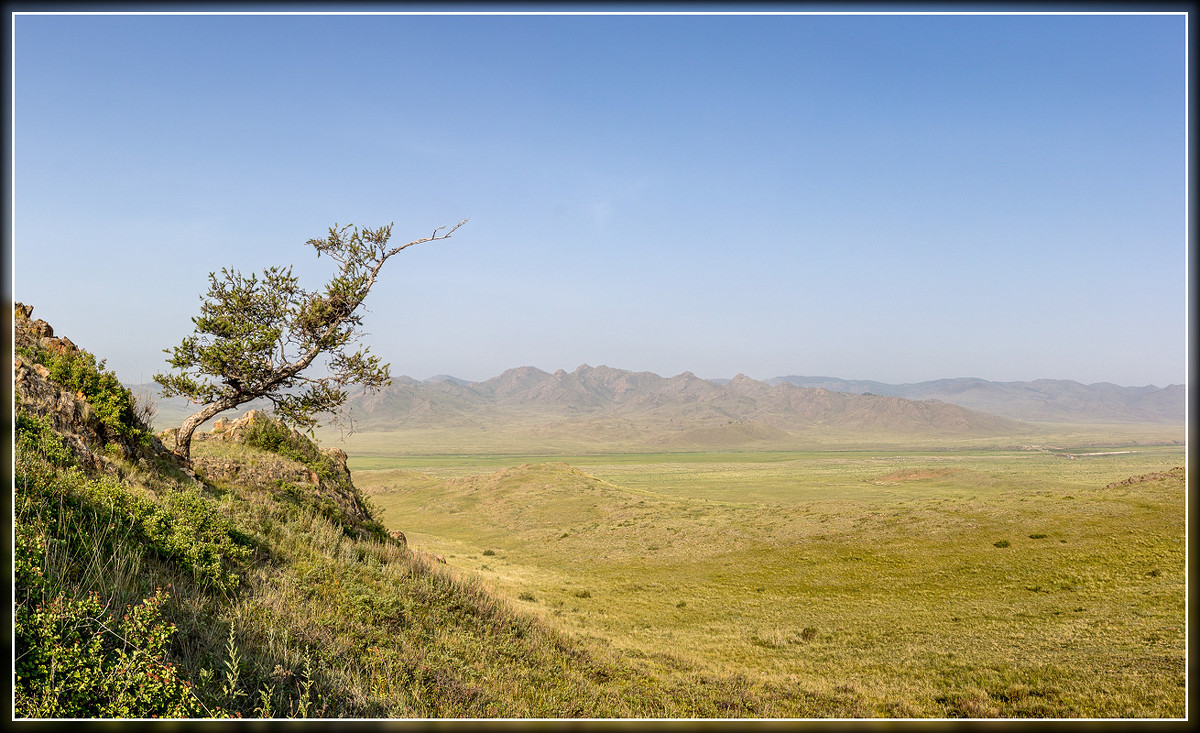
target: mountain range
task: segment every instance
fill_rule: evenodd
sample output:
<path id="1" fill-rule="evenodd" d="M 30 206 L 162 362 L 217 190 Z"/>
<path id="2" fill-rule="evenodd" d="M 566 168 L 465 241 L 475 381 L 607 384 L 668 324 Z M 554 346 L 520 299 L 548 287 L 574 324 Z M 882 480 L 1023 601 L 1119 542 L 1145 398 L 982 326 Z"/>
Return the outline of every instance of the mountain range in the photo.
<path id="1" fill-rule="evenodd" d="M 1030 433 L 1036 423 L 1124 423 L 1183 424 L 1184 390 L 1182 386 L 1129 388 L 1108 384 L 1085 385 L 1066 380 L 1000 383 L 977 379 L 951 379 L 901 385 L 820 377 L 781 377 L 761 382 L 740 374 L 729 380 L 705 380 L 688 371 L 672 377 L 585 364 L 570 372 L 548 372 L 527 365 L 478 383 L 443 375 L 420 381 L 404 376 L 394 378 L 391 386 L 374 393 L 353 392 L 347 404 L 358 430 L 382 433 L 475 435 L 481 449 L 504 434 L 511 440 L 521 436 L 542 444 L 551 439 L 617 444 L 630 449 L 702 449 L 714 446 L 763 447 L 791 444 L 798 435 L 860 434 L 966 438 Z M 176 399 L 159 401 L 159 427 L 175 425 L 195 407 Z"/>
<path id="2" fill-rule="evenodd" d="M 1044 379 L 1021 382 L 996 382 L 973 378 L 942 379 L 911 384 L 891 384 L 862 380 L 847 380 L 829 377 L 786 376 L 767 380 L 769 384 L 786 383 L 801 387 L 860 394 L 877 394 L 916 400 L 939 400 L 975 410 L 1013 419 L 1043 422 L 1112 422 L 1184 424 L 1186 391 L 1183 385 L 1124 387 L 1109 383 L 1082 384 L 1071 380 Z"/>
<path id="3" fill-rule="evenodd" d="M 505 415 L 562 419 L 609 417 L 639 418 L 654 422 L 674 422 L 699 427 L 749 423 L 764 433 L 827 426 L 850 430 L 922 430 L 975 433 L 986 433 L 1014 428 L 1011 420 L 983 414 L 949 403 L 806 388 L 783 382 L 774 385 L 739 375 L 721 385 L 688 372 L 667 378 L 655 374 L 584 365 L 571 372 L 561 370 L 551 373 L 530 366 L 512 369 L 484 382 L 470 382 L 444 377 L 421 381 L 401 376 L 388 388 L 377 393 L 356 395 L 350 403 L 360 423 L 373 429 L 460 426 L 494 422 Z"/>

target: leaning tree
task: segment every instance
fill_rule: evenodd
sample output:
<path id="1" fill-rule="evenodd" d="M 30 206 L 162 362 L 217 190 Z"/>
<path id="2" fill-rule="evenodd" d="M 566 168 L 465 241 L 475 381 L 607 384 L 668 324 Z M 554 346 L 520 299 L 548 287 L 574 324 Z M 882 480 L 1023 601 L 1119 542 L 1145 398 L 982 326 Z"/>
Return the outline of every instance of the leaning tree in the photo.
<path id="1" fill-rule="evenodd" d="M 260 397 L 271 401 L 276 417 L 295 426 L 310 429 L 317 425 L 315 414 L 336 412 L 347 399 L 346 385 L 359 384 L 371 391 L 390 384 L 389 365 L 381 363 L 364 345 L 351 352 L 361 336 L 361 306 L 387 260 L 402 250 L 418 244 L 448 238 L 468 220 L 464 220 L 451 227 L 438 227 L 431 235 L 388 248 L 393 224 L 373 230 L 334 225 L 326 238 L 308 240 L 319 256 L 326 254 L 339 264 L 335 275 L 321 290 L 310 292 L 301 289 L 291 268 L 272 267 L 247 277 L 227 269 L 209 275 L 210 284 L 192 334 L 167 353 L 174 373 L 154 375 L 164 397 L 182 396 L 203 407 L 183 421 L 177 432 L 175 454 L 188 461 L 193 431 L 215 415 Z M 328 373 L 316 378 L 304 372 L 321 356 Z"/>

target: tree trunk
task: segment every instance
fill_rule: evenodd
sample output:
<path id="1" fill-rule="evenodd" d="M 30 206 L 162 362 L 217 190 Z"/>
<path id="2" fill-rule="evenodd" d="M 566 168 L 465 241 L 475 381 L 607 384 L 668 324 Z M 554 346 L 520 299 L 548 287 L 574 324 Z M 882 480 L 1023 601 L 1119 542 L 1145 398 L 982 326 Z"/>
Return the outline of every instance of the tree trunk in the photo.
<path id="1" fill-rule="evenodd" d="M 220 400 L 204 406 L 200 411 L 184 419 L 177 433 L 174 453 L 190 465 L 190 450 L 192 435 L 202 424 L 219 413 L 237 406 L 240 402 L 228 400 Z"/>

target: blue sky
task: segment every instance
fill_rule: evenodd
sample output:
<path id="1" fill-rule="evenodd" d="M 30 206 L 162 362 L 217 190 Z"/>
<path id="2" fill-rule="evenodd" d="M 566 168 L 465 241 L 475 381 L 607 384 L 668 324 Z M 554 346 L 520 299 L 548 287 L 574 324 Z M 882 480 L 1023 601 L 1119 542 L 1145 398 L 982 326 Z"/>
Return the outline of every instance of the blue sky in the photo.
<path id="1" fill-rule="evenodd" d="M 1055 378 L 1160 386 L 1186 381 L 1185 23 L 1182 15 L 620 16 L 22 16 L 15 18 L 14 296 L 133 383 L 165 369 L 163 352 L 188 334 L 210 271 L 293 264 L 305 285 L 315 289 L 331 271 L 304 243 L 337 223 L 373 226 L 395 221 L 394 241 L 408 241 L 469 216 L 472 220 L 450 240 L 408 249 L 389 262 L 368 302 L 367 341 L 397 374 L 485 379 L 517 365 L 570 370 L 583 363 L 675 375 L 688 369 L 703 377 L 818 375 L 901 383 L 964 375 L 1003 381 Z"/>

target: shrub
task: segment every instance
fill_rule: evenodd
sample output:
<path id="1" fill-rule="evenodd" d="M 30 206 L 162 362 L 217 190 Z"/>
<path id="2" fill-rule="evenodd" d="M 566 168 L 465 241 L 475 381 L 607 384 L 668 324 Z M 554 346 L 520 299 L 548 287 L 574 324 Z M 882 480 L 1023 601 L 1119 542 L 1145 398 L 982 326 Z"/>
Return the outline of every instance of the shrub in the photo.
<path id="1" fill-rule="evenodd" d="M 495 551 L 490 549 L 487 549 L 482 552 L 483 557 L 484 556 L 493 556 L 496 554 Z"/>
<path id="2" fill-rule="evenodd" d="M 63 440 L 54 430 L 47 419 L 22 412 L 18 412 L 15 417 L 17 451 L 26 455 L 40 457 L 54 466 L 68 466 L 74 462 L 72 453 Z"/>
<path id="3" fill-rule="evenodd" d="M 1044 533 L 1034 533 L 1029 535 L 1029 538 L 1034 539 L 1042 539 L 1047 537 L 1048 535 Z"/>
<path id="4" fill-rule="evenodd" d="M 147 446 L 150 442 L 150 432 L 138 417 L 132 394 L 121 385 L 116 375 L 106 369 L 104 360 L 97 361 L 94 355 L 84 350 L 72 352 L 52 352 L 42 348 L 30 353 L 27 349 L 25 355 L 47 367 L 51 380 L 68 389 L 81 394 L 93 409 L 104 428 L 108 440 L 121 440 L 133 445 Z"/>
<path id="5" fill-rule="evenodd" d="M 1001 548 L 1005 548 L 1010 546 L 1010 541 L 1006 539 L 1004 540 L 1000 540 L 992 544 L 996 547 Z"/>
<path id="6" fill-rule="evenodd" d="M 29 419 L 20 421 L 14 479 L 16 506 L 21 508 L 17 520 L 18 527 L 28 517 L 38 517 L 39 526 L 51 539 L 76 544 L 78 528 L 104 526 L 121 529 L 106 536 L 121 534 L 148 550 L 191 571 L 196 578 L 228 591 L 239 583 L 238 576 L 227 566 L 239 564 L 250 557 L 252 541 L 250 537 L 236 528 L 213 501 L 201 495 L 198 487 L 183 491 L 169 491 L 156 498 L 136 493 L 109 475 L 88 479 L 76 467 L 56 465 L 43 457 L 48 454 L 61 461 L 65 447 L 55 445 L 55 434 L 45 432 L 45 422 Z M 97 552 L 111 552 L 108 539 L 93 537 L 99 544 Z"/>
<path id="7" fill-rule="evenodd" d="M 531 592 L 526 591 L 522 591 L 518 596 L 519 600 L 532 601 L 536 601 L 536 599 Z"/>
<path id="8" fill-rule="evenodd" d="M 245 432 L 243 440 L 247 445 L 279 455 L 302 464 L 314 472 L 323 480 L 353 495 L 367 516 L 366 520 L 348 515 L 327 497 L 315 498 L 310 492 L 285 482 L 280 482 L 280 487 L 293 502 L 313 506 L 326 518 L 338 524 L 348 536 L 357 539 L 366 537 L 383 542 L 388 538 L 387 529 L 375 519 L 375 510 L 369 499 L 361 494 L 346 473 L 337 470 L 334 460 L 322 452 L 313 441 L 276 420 L 266 420 L 252 423 Z"/>
<path id="9" fill-rule="evenodd" d="M 814 627 L 809 626 L 803 629 L 800 634 L 800 638 L 805 641 L 810 641 L 815 638 L 818 630 Z"/>
<path id="10" fill-rule="evenodd" d="M 334 480 L 333 462 L 328 456 L 324 455 L 312 441 L 289 428 L 281 422 L 274 420 L 264 420 L 255 422 L 248 426 L 244 435 L 244 440 L 247 445 L 280 455 L 305 465 L 326 480 Z"/>
<path id="11" fill-rule="evenodd" d="M 151 427 L 158 412 L 158 408 L 151 389 L 147 385 L 143 385 L 138 388 L 137 394 L 132 394 L 134 413 L 137 419 L 145 426 Z"/>
<path id="12" fill-rule="evenodd" d="M 95 592 L 72 599 L 61 594 L 43 604 L 19 606 L 15 620 L 14 714 L 19 717 L 57 717 L 78 718 L 101 717 L 192 717 L 207 714 L 192 691 L 190 682 L 180 678 L 175 666 L 166 659 L 166 648 L 175 628 L 161 617 L 161 607 L 167 597 L 161 590 L 135 606 L 128 606 L 122 619 L 112 620 Z"/>

